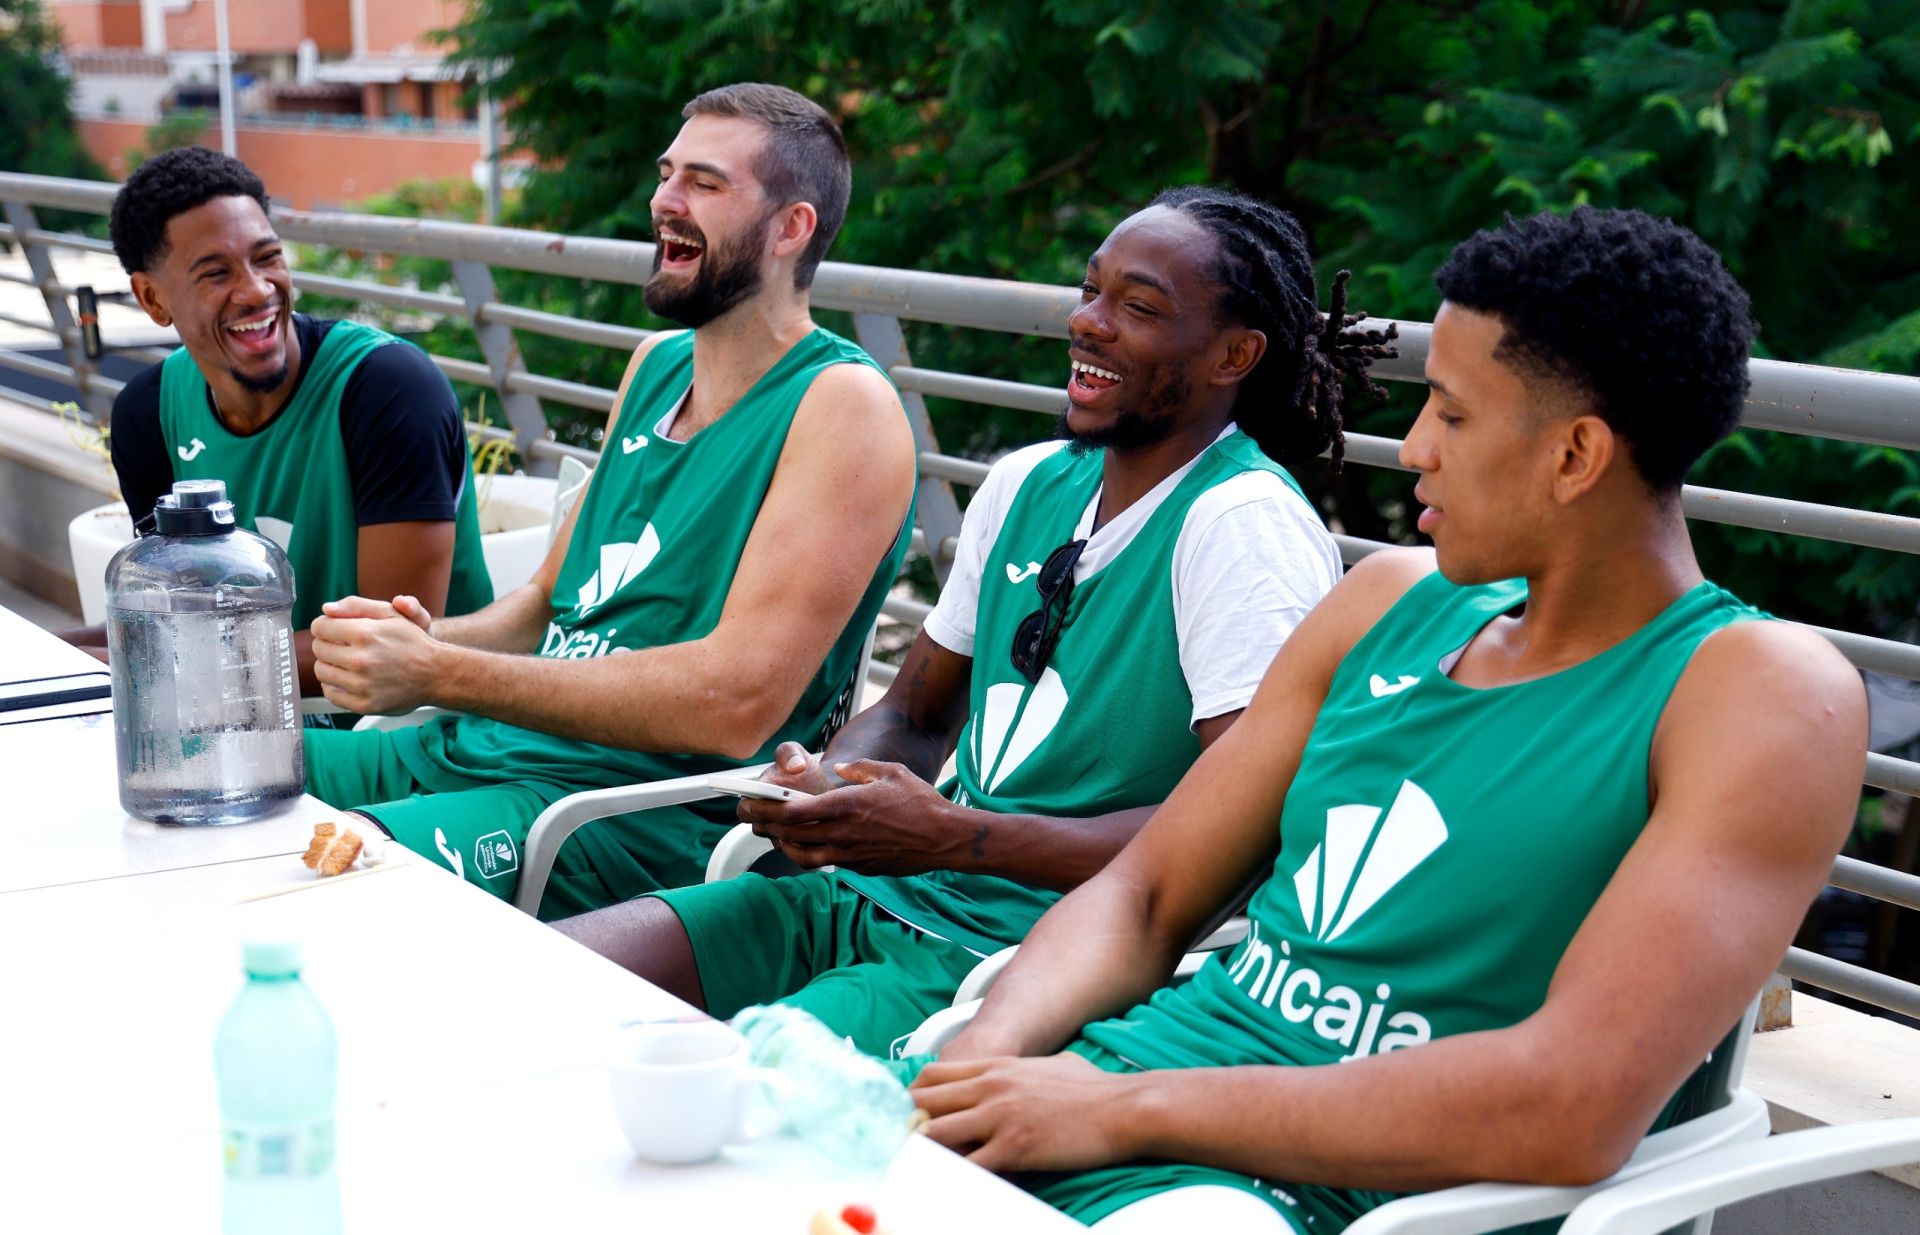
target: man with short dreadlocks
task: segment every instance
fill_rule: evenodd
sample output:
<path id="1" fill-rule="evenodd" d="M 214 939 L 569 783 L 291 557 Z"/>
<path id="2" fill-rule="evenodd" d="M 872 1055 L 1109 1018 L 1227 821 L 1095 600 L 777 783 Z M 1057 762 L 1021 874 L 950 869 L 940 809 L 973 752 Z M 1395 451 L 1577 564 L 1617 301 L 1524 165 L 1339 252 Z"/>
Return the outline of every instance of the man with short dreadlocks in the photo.
<path id="1" fill-rule="evenodd" d="M 1233 725 L 1280 644 L 1339 577 L 1333 540 L 1281 465 L 1340 448 L 1341 371 L 1360 374 L 1385 337 L 1344 334 L 1339 290 L 1330 317 L 1318 313 L 1310 254 L 1297 222 L 1272 206 L 1210 189 L 1173 189 L 1118 227 L 1089 261 L 1080 306 L 1070 317 L 1069 377 L 1061 440 L 1014 452 L 995 467 L 968 508 L 951 578 L 885 699 L 850 722 L 818 759 L 794 744 L 779 749 L 770 779 L 820 795 L 794 805 L 744 800 L 739 812 L 801 867 L 838 867 L 777 880 L 754 875 L 629 902 L 562 923 L 560 929 L 718 1016 L 779 998 L 806 1009 L 871 1053 L 887 1052 L 951 998 L 978 958 L 1017 942 L 1058 895 L 1098 871 L 1140 827 L 1201 751 Z M 958 773 L 937 792 L 932 783 L 950 754 Z"/>

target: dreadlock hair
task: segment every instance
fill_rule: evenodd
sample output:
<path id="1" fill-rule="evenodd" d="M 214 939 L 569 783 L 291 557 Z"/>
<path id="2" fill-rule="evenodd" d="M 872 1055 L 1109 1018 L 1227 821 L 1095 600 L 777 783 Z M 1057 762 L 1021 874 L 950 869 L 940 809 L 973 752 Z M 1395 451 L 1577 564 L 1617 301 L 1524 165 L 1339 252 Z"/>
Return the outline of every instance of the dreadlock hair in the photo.
<path id="1" fill-rule="evenodd" d="M 1267 352 L 1242 382 L 1234 406 L 1235 419 L 1270 458 L 1292 464 L 1330 451 L 1332 469 L 1339 470 L 1344 452 L 1342 374 L 1353 379 L 1369 397 L 1384 398 L 1386 393 L 1366 372 L 1373 360 L 1394 357 L 1397 327 L 1390 323 L 1384 330 L 1350 331 L 1367 315 L 1346 312 L 1346 269 L 1336 275 L 1329 312 L 1318 311 L 1315 275 L 1308 240 L 1296 219 L 1284 210 L 1254 198 L 1206 186 L 1180 186 L 1164 190 L 1150 203 L 1186 214 L 1216 239 L 1212 280 L 1220 290 L 1217 314 L 1266 335 Z"/>

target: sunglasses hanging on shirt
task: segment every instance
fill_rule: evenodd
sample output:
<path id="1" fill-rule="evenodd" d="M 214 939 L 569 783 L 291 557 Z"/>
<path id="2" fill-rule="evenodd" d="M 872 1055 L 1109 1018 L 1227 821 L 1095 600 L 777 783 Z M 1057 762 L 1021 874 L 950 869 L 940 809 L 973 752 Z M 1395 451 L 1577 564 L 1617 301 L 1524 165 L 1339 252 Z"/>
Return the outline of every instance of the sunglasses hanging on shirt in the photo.
<path id="1" fill-rule="evenodd" d="M 1084 538 L 1065 543 L 1052 552 L 1035 578 L 1041 601 L 1040 607 L 1021 621 L 1014 634 L 1011 655 L 1012 664 L 1030 683 L 1037 683 L 1058 640 L 1073 588 L 1075 567 L 1087 542 Z"/>

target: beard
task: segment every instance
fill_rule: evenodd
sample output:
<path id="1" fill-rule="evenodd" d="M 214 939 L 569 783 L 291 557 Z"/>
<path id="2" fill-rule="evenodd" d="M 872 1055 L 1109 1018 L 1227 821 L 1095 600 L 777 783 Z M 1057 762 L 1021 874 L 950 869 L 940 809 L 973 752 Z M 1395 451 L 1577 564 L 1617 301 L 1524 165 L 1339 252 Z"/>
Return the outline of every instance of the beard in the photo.
<path id="1" fill-rule="evenodd" d="M 666 245 L 657 242 L 652 277 L 645 286 L 643 298 L 649 312 L 687 328 L 697 329 L 724 314 L 761 290 L 764 281 L 759 262 L 759 252 L 772 211 L 752 226 L 720 244 L 704 246 L 699 270 L 691 281 L 679 286 L 660 277 Z M 688 224 L 681 229 L 694 232 L 693 238 L 705 245 L 706 237 Z"/>
<path id="2" fill-rule="evenodd" d="M 1082 432 L 1074 431 L 1069 424 L 1070 408 L 1058 414 L 1055 426 L 1055 439 L 1066 439 L 1070 454 L 1081 457 L 1096 449 L 1114 449 L 1124 452 L 1156 445 L 1172 436 L 1178 426 L 1178 411 L 1191 397 L 1191 385 L 1179 374 L 1160 375 L 1148 374 L 1152 382 L 1139 402 L 1117 412 L 1112 422 L 1103 428 Z"/>
<path id="3" fill-rule="evenodd" d="M 266 376 L 256 376 L 245 373 L 237 368 L 230 368 L 230 374 L 237 383 L 246 389 L 255 393 L 266 394 L 276 391 L 287 381 L 291 371 L 290 363 L 283 359 L 280 365 Z"/>

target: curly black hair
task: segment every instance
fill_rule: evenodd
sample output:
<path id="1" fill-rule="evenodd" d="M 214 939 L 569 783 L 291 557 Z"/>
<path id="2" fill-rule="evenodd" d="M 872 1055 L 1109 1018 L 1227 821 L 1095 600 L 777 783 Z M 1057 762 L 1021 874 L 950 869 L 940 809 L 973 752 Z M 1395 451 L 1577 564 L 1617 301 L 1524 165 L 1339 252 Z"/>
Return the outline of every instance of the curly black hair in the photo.
<path id="1" fill-rule="evenodd" d="M 1748 297 L 1712 249 L 1684 226 L 1634 210 L 1581 207 L 1565 216 L 1543 213 L 1477 233 L 1457 247 L 1433 277 L 1446 301 L 1499 318 L 1505 330 L 1494 356 L 1529 378 L 1568 384 L 1592 401 L 1599 416 L 1623 439 L 1635 468 L 1655 493 L 1676 493 L 1692 463 L 1736 426 L 1748 389 L 1748 359 L 1756 329 Z"/>
<path id="2" fill-rule="evenodd" d="M 116 255 L 127 273 L 144 272 L 166 256 L 166 228 L 173 218 L 220 196 L 252 197 L 265 213 L 270 203 L 262 180 L 239 160 L 207 148 L 190 146 L 164 151 L 139 167 L 116 195 L 110 217 L 110 234 Z"/>
<path id="3" fill-rule="evenodd" d="M 1398 330 L 1392 323 L 1383 330 L 1351 331 L 1367 315 L 1346 313 L 1347 270 L 1337 274 L 1329 313 L 1319 313 L 1313 260 L 1305 233 L 1290 213 L 1258 199 L 1206 186 L 1181 186 L 1163 190 L 1150 204 L 1174 209 L 1194 220 L 1216 239 L 1216 252 L 1209 278 L 1221 290 L 1216 309 L 1221 316 L 1266 335 L 1268 351 L 1242 383 L 1233 408 L 1236 421 L 1272 459 L 1293 464 L 1330 451 L 1332 467 L 1338 471 L 1344 453 L 1342 374 L 1355 379 L 1370 396 L 1384 397 L 1384 391 L 1366 374 L 1370 362 L 1398 354 L 1389 344 Z"/>

